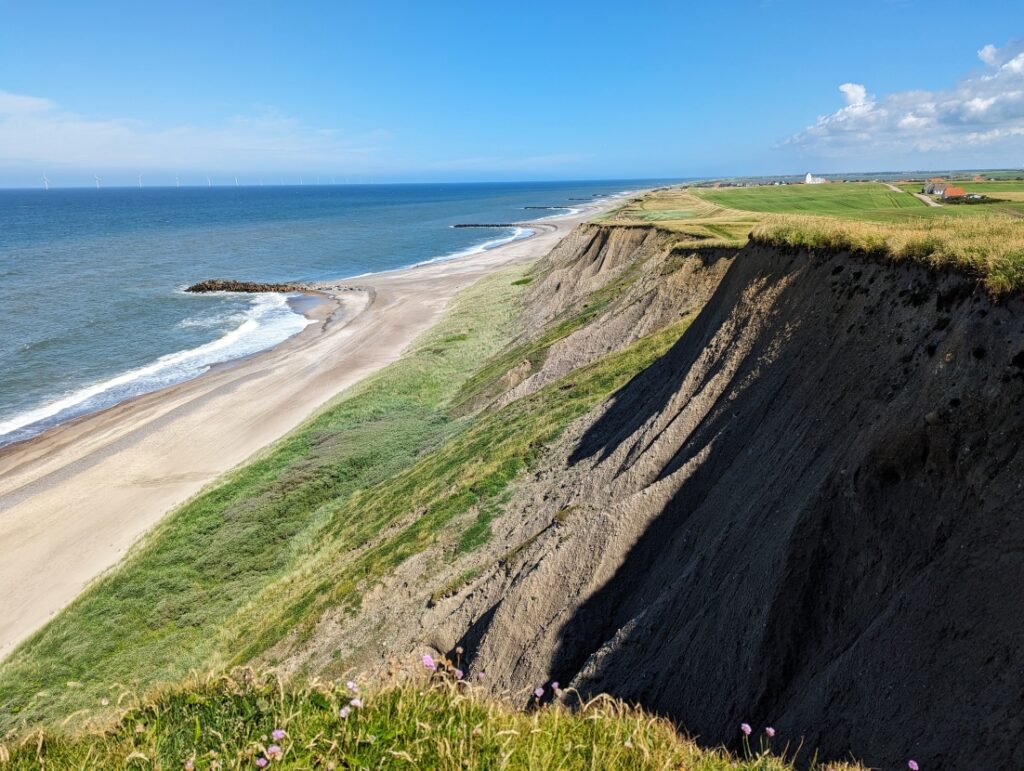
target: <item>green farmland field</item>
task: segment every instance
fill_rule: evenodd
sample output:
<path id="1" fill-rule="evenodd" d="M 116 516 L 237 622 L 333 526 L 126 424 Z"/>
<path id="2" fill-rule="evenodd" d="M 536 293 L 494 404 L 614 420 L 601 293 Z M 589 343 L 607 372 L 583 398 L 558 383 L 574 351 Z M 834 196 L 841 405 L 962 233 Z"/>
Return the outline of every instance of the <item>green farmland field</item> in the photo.
<path id="1" fill-rule="evenodd" d="M 706 201 L 734 209 L 765 213 L 822 215 L 847 218 L 880 220 L 903 219 L 910 216 L 922 214 L 927 207 L 921 201 L 906 193 L 897 193 L 880 183 L 833 183 L 820 185 L 796 185 L 735 188 L 697 189 L 693 191 Z"/>

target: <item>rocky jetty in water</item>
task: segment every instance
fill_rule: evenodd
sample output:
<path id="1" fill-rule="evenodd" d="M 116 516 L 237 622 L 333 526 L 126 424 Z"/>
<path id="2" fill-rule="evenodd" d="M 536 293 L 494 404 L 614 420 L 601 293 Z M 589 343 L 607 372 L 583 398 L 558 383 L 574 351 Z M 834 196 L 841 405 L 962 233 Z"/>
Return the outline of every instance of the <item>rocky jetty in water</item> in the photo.
<path id="1" fill-rule="evenodd" d="M 193 284 L 184 290 L 190 293 L 233 292 L 262 293 L 275 292 L 295 292 L 308 291 L 309 287 L 300 284 L 288 283 L 266 283 L 221 279 L 212 279 Z"/>

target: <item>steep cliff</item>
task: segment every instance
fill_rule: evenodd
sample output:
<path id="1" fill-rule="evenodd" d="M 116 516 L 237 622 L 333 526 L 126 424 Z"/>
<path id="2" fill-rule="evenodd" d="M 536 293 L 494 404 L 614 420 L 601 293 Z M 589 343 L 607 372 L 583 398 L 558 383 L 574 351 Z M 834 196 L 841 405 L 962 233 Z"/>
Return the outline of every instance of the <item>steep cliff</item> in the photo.
<path id="1" fill-rule="evenodd" d="M 461 647 L 498 692 L 556 680 L 590 694 L 604 691 L 662 712 L 710 742 L 731 742 L 740 720 L 774 724 L 783 735 L 834 758 L 854 753 L 871 765 L 894 765 L 913 755 L 931 768 L 1015 767 L 1024 676 L 1016 660 L 1024 638 L 1024 608 L 1016 598 L 1024 576 L 1024 530 L 1020 501 L 1024 462 L 1018 439 L 1024 429 L 1024 308 L 1017 298 L 995 304 L 969 279 L 907 263 L 892 265 L 835 254 L 785 253 L 753 243 L 737 253 L 662 250 L 659 260 L 645 259 L 657 231 L 590 229 L 553 255 L 528 300 L 536 304 L 537 327 L 595 289 L 595 275 L 638 273 L 613 306 L 561 343 L 498 402 L 563 376 L 598 349 L 609 350 L 687 310 L 703 306 L 690 327 L 657 361 L 572 426 L 544 456 L 492 527 L 506 552 L 493 566 L 424 613 L 419 630 L 438 649 Z"/>

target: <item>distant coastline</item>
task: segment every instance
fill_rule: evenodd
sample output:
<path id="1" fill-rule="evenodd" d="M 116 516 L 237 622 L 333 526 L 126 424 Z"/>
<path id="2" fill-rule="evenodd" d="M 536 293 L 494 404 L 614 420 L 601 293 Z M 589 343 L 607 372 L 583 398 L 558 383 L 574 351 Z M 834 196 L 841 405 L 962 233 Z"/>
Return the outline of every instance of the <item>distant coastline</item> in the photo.
<path id="1" fill-rule="evenodd" d="M 2 412 L 4 392 L 0 391 L 0 448 L 22 442 L 54 427 L 148 393 L 187 381 L 217 367 L 271 350 L 300 332 L 311 322 L 303 313 L 296 310 L 295 296 L 316 285 L 318 281 L 252 282 L 244 265 L 234 272 L 235 283 L 208 284 L 202 293 L 211 298 L 203 303 L 224 304 L 226 309 L 218 315 L 208 312 L 196 319 L 196 344 L 184 346 L 146 361 L 143 353 L 134 357 L 137 363 L 49 397 L 38 398 L 14 411 Z M 556 213 L 528 222 L 507 223 L 510 232 L 481 240 L 474 238 L 470 245 L 423 259 L 410 259 L 404 267 L 437 263 L 483 253 L 513 242 L 530 238 L 547 222 L 579 214 L 580 206 L 537 206 Z M 376 275 L 380 271 L 354 272 L 347 277 L 328 279 L 328 284 Z M 223 330 L 217 337 L 202 337 L 204 326 L 217 325 Z M 593 203 L 624 192 L 620 188 L 616 191 L 594 195 L 589 202 Z M 165 324 L 164 315 L 151 321 L 139 317 L 140 324 Z M 139 336 L 139 327 L 134 324 L 124 334 Z M 186 291 L 204 284 L 201 280 L 180 288 Z M 550 193 L 538 192 L 536 196 L 550 199 Z M 160 329 L 150 327 L 142 337 Z M 48 382 L 41 376 L 34 379 L 36 383 Z M 530 205 L 514 207 L 522 212 Z M 189 318 L 179 324 L 194 324 Z M 32 375 L 26 371 L 26 381 Z"/>
<path id="2" fill-rule="evenodd" d="M 201 376 L 139 396 L 50 429 L 27 440 L 0 449 L 0 538 L 11 544 L 0 567 L 0 582 L 19 583 L 19 593 L 6 602 L 0 623 L 0 656 L 76 596 L 86 583 L 118 561 L 142 533 L 160 520 L 164 513 L 260 449 L 280 438 L 339 392 L 396 359 L 413 339 L 436 322 L 457 292 L 499 267 L 542 257 L 577 224 L 613 202 L 605 201 L 580 214 L 545 223 L 530 236 L 467 256 L 376 273 L 358 281 L 312 282 L 325 299 L 307 312 L 303 330 L 277 346 L 234 365 L 213 367 Z M 62 564 L 59 581 L 44 566 Z M 81 513 L 67 518 L 68 510 Z"/>

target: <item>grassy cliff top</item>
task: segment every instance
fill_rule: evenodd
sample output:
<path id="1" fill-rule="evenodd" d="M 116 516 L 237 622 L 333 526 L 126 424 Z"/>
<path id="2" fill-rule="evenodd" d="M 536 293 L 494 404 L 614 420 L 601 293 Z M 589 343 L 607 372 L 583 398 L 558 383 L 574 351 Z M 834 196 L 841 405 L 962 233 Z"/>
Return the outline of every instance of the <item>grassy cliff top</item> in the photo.
<path id="1" fill-rule="evenodd" d="M 651 224 L 677 233 L 684 239 L 710 246 L 741 246 L 752 236 L 761 243 L 798 248 L 840 250 L 914 260 L 939 268 L 954 268 L 976 277 L 995 297 L 1024 290 L 1024 182 L 971 183 L 971 190 L 993 198 L 993 203 L 929 206 L 909 192 L 897 191 L 879 183 L 770 186 L 743 188 L 669 188 L 631 199 L 601 220 L 610 224 Z"/>
<path id="2" fill-rule="evenodd" d="M 170 769 L 332 769 L 336 768 L 523 769 L 688 769 L 692 771 L 792 771 L 784 751 L 798 744 L 779 736 L 771 739 L 763 726 L 741 743 L 739 754 L 704 748 L 678 733 L 672 723 L 607 697 L 600 697 L 573 711 L 549 700 L 555 695 L 551 684 L 542 689 L 543 697 L 521 695 L 522 710 L 484 696 L 481 687 L 457 679 L 453 666 L 441 664 L 437 671 L 410 676 L 370 691 L 355 681 L 291 687 L 271 676 L 257 676 L 243 669 L 226 676 L 200 678 L 124 709 L 113 725 L 68 733 L 40 732 L 0 747 L 0 765 L 5 769 L 155 768 Z M 857 771 L 861 767 L 843 764 L 817 767 L 817 771 Z"/>

